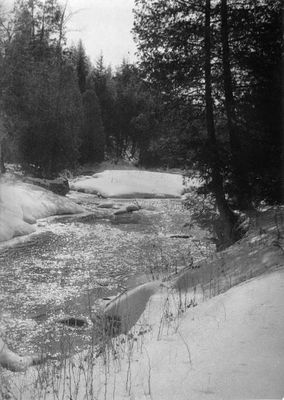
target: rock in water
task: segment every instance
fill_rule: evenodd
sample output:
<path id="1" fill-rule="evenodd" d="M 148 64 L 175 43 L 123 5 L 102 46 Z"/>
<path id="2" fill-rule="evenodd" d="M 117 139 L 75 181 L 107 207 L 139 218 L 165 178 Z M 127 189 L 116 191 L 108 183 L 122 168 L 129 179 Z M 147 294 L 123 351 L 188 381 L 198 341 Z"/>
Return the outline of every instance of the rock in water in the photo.
<path id="1" fill-rule="evenodd" d="M 98 208 L 108 208 L 106 209 L 114 208 L 115 204 L 114 206 L 114 203 L 111 203 L 105 202 L 100 204 L 99 203 Z"/>
<path id="2" fill-rule="evenodd" d="M 142 285 L 135 288 L 122 294 L 117 297 L 107 305 L 104 311 L 105 325 L 105 330 L 108 335 L 112 336 L 116 336 L 120 334 L 127 334 L 129 331 L 136 323 L 144 311 L 150 298 L 159 288 L 161 284 L 161 281 L 154 281 Z"/>
<path id="3" fill-rule="evenodd" d="M 86 318 L 81 317 L 65 316 L 61 318 L 56 322 L 75 328 L 79 328 L 88 325 Z"/>
<path id="4" fill-rule="evenodd" d="M 179 238 L 186 239 L 190 238 L 190 236 L 185 234 L 172 234 L 168 237 L 173 238 Z"/>
<path id="5" fill-rule="evenodd" d="M 126 208 L 127 212 L 131 212 L 138 211 L 142 208 L 141 207 L 137 205 L 131 204 L 132 205 L 127 205 Z"/>
<path id="6" fill-rule="evenodd" d="M 136 211 L 138 211 L 142 208 L 136 205 L 128 205 L 126 206 L 121 208 L 114 212 L 114 215 L 118 215 L 130 213 Z"/>
<path id="7" fill-rule="evenodd" d="M 126 208 L 127 207 L 122 207 L 124 208 L 121 208 L 114 212 L 115 217 L 117 215 L 127 214 L 128 212 Z"/>

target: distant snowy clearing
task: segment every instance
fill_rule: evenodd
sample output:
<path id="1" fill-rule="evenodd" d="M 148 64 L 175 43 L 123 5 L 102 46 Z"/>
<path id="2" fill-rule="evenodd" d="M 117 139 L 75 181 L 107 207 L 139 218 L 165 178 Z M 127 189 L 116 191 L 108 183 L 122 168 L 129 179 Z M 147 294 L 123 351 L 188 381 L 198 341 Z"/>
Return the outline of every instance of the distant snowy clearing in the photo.
<path id="1" fill-rule="evenodd" d="M 70 189 L 78 191 L 82 191 L 87 193 L 100 194 L 105 197 L 120 198 L 163 198 L 180 197 L 183 193 L 186 186 L 195 186 L 199 184 L 199 180 L 195 179 L 184 178 L 181 174 L 177 174 L 154 172 L 135 170 L 107 170 L 101 173 L 98 173 L 88 177 L 80 177 L 70 182 Z"/>
<path id="2" fill-rule="evenodd" d="M 3 183 L 0 182 L 0 242 L 8 240 L 14 237 L 30 234 L 36 230 L 34 225 L 38 219 L 61 214 L 71 214 L 83 212 L 83 208 L 74 203 L 67 198 L 55 194 L 49 191 L 34 185 L 19 182 L 15 183 L 11 183 L 7 182 Z"/>

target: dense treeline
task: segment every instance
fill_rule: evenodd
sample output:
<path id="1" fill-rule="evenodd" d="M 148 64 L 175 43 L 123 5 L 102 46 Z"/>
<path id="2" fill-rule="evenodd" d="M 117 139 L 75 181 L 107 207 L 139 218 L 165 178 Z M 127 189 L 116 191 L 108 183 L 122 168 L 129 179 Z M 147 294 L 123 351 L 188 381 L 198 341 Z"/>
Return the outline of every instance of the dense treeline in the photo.
<path id="1" fill-rule="evenodd" d="M 263 200 L 281 202 L 281 157 L 282 153 L 281 128 L 281 53 L 282 49 L 281 0 L 220 0 L 216 1 L 172 0 L 136 0 L 134 31 L 139 57 L 138 65 L 129 64 L 125 59 L 115 72 L 105 65 L 102 55 L 93 66 L 85 52 L 83 43 L 67 48 L 66 43 L 66 25 L 69 18 L 64 7 L 54 0 L 17 0 L 13 12 L 9 15 L 0 14 L 0 67 L 1 71 L 0 122 L 1 165 L 3 170 L 3 160 L 20 162 L 24 168 L 42 176 L 51 176 L 66 168 L 75 168 L 78 164 L 99 162 L 107 158 L 115 159 L 126 158 L 134 160 L 144 166 L 188 167 L 200 171 L 206 182 L 205 190 L 214 194 L 227 231 L 226 235 L 231 238 L 235 217 L 232 208 L 249 209 Z"/>
<path id="2" fill-rule="evenodd" d="M 6 145 L 10 152 L 26 169 L 32 169 L 43 175 L 48 176 L 61 169 L 66 165 L 72 166 L 77 156 L 78 148 L 78 142 L 82 112 L 81 101 L 75 74 L 70 61 L 64 51 L 65 19 L 65 10 L 52 1 L 40 2 L 20 2 L 15 3 L 15 8 L 11 19 L 7 21 L 5 32 L 2 24 L 1 79 L 1 105 L 3 125 L 5 129 Z"/>
<path id="3" fill-rule="evenodd" d="M 6 15 L 2 12 L 0 23 L 1 47 L 0 52 L 1 88 L 0 92 L 1 164 L 3 170 L 5 161 L 19 162 L 25 170 L 40 176 L 52 177 L 65 168 L 72 169 L 80 164 L 100 162 L 107 157 L 114 159 L 127 157 L 143 163 L 147 162 L 147 152 L 156 128 L 156 116 L 158 107 L 156 97 L 143 82 L 136 67 L 124 60 L 119 68 L 114 72 L 104 65 L 103 55 L 99 58 L 94 66 L 88 58 L 81 40 L 77 46 L 67 47 L 66 42 L 66 25 L 69 18 L 64 7 L 54 0 L 17 0 L 12 14 Z"/>

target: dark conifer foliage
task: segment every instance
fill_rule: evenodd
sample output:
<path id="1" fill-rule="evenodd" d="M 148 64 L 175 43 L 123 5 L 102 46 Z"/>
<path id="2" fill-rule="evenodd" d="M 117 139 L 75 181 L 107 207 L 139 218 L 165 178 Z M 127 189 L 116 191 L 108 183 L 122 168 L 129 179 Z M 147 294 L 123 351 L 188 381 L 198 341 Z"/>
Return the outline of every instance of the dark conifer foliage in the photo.
<path id="1" fill-rule="evenodd" d="M 100 162 L 104 160 L 105 141 L 105 137 L 103 125 L 101 115 L 101 111 L 98 99 L 96 94 L 94 90 L 89 89 L 84 92 L 83 97 L 84 122 L 83 124 L 82 139 L 81 137 L 82 142 L 80 150 L 80 163 Z"/>
<path id="2" fill-rule="evenodd" d="M 281 0 L 254 1 L 253 5 L 243 0 L 237 8 L 232 0 L 230 4 L 229 23 L 231 27 L 231 43 L 233 66 L 239 72 L 240 78 L 236 75 L 235 82 L 235 96 L 237 100 L 237 114 L 239 118 L 238 125 L 242 142 L 243 158 L 246 162 L 255 196 L 258 200 L 263 199 L 270 201 L 281 201 L 281 179 L 282 173 L 281 156 L 283 162 L 283 133 L 281 105 L 283 82 L 283 66 L 281 60 L 283 30 L 281 16 Z"/>
<path id="3" fill-rule="evenodd" d="M 11 21 L 6 22 L 11 29 L 11 34 L 3 40 L 2 52 L 3 56 L 1 80 L 1 102 L 11 140 L 16 144 L 17 158 L 27 170 L 31 170 L 38 175 L 51 177 L 63 168 L 68 167 L 74 167 L 78 158 L 79 139 L 81 127 L 82 107 L 79 89 L 76 80 L 76 76 L 68 57 L 64 52 L 66 10 L 55 1 L 21 1 L 17 2 Z"/>
<path id="4" fill-rule="evenodd" d="M 78 83 L 80 90 L 81 93 L 84 93 L 86 90 L 87 77 L 89 72 L 89 68 L 88 61 L 82 41 L 80 40 L 76 49 L 75 48 L 76 69 L 78 79 Z"/>
<path id="5" fill-rule="evenodd" d="M 281 201 L 281 68 L 281 1 L 257 0 L 252 2 L 227 0 L 212 1 L 204 0 L 200 2 L 180 0 L 151 1 L 147 0 L 136 0 L 134 30 L 140 58 L 140 68 L 146 81 L 160 90 L 167 104 L 171 104 L 172 109 L 184 111 L 175 114 L 183 117 L 182 129 L 187 135 L 186 143 L 191 150 L 184 152 L 186 165 L 197 168 L 203 175 L 206 183 L 205 190 L 213 193 L 222 221 L 222 242 L 228 244 L 236 239 L 238 235 L 234 228 L 236 220 L 232 208 L 246 210 L 264 200 L 275 202 Z M 176 122 L 172 133 L 180 144 L 182 136 Z"/>
<path id="6" fill-rule="evenodd" d="M 140 66 L 147 81 L 156 86 L 166 95 L 174 108 L 177 103 L 188 110 L 185 123 L 189 143 L 194 151 L 186 153 L 191 156 L 186 162 L 191 165 L 196 162 L 205 175 L 212 178 L 212 151 L 220 154 L 220 171 L 226 196 L 234 207 L 246 209 L 264 199 L 271 201 L 280 201 L 281 151 L 281 1 L 257 0 L 252 2 L 227 0 L 212 1 L 210 5 L 210 30 L 207 37 L 210 41 L 211 88 L 212 105 L 216 135 L 216 147 L 213 151 L 207 144 L 206 137 L 203 132 L 206 128 L 204 110 L 209 108 L 205 93 L 206 84 L 205 39 L 205 17 L 208 4 L 206 0 L 199 2 L 182 0 L 178 1 L 167 0 L 163 1 L 136 0 L 134 29 L 140 57 Z"/>
<path id="7" fill-rule="evenodd" d="M 114 125 L 114 115 L 115 111 L 114 106 L 115 96 L 115 92 L 113 84 L 113 78 L 111 68 L 107 68 L 104 63 L 103 53 L 101 54 L 96 63 L 94 67 L 92 68 L 88 77 L 88 87 L 93 90 L 96 94 L 98 98 L 101 110 L 101 116 L 104 128 L 107 151 L 110 151 L 112 144 L 112 133 Z"/>

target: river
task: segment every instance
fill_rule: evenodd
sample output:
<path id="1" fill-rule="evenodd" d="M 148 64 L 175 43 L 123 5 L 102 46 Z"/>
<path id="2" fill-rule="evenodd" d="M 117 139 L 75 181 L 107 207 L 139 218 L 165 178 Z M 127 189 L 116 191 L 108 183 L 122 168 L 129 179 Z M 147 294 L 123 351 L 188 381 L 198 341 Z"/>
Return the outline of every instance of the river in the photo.
<path id="1" fill-rule="evenodd" d="M 126 289 L 156 278 L 170 276 L 182 268 L 190 266 L 192 262 L 204 257 L 214 250 L 206 238 L 208 232 L 190 223 L 192 213 L 183 207 L 180 199 L 139 199 L 140 211 L 118 216 L 113 215 L 113 209 L 97 208 L 104 200 L 92 195 L 72 192 L 68 196 L 88 209 L 88 215 L 51 218 L 38 221 L 37 233 L 10 247 L 4 246 L 0 247 L 0 299 L 1 335 L 15 351 L 22 353 L 41 351 L 54 355 L 64 350 L 69 352 L 81 350 L 90 339 L 92 327 L 90 316 L 101 306 L 102 298 L 120 293 Z M 75 329 L 58 323 L 59 318 L 68 315 L 86 318 L 89 324 L 85 327 Z M 132 200 L 114 199 L 114 204 L 118 206 L 132 203 Z M 174 235 L 188 235 L 188 238 L 170 237 Z"/>

